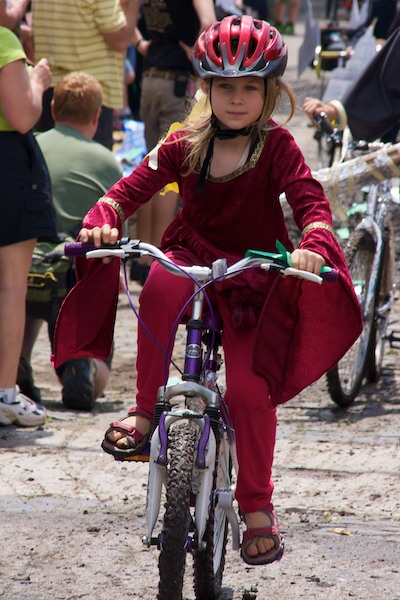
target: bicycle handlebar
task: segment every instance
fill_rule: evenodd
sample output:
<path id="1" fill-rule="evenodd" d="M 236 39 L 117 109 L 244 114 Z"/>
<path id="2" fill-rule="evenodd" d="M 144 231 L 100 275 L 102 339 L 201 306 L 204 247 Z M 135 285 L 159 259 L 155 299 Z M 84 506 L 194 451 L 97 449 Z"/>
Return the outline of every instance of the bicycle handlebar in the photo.
<path id="1" fill-rule="evenodd" d="M 103 244 L 100 248 L 96 248 L 92 242 L 87 243 L 77 242 L 65 244 L 64 251 L 66 256 L 94 258 L 115 257 L 122 259 L 135 258 L 148 255 L 157 260 L 170 272 L 176 275 L 193 277 L 205 281 L 220 278 L 228 278 L 236 275 L 248 268 L 257 266 L 271 272 L 284 276 L 296 276 L 320 284 L 324 281 L 336 281 L 339 275 L 338 271 L 329 267 L 323 267 L 319 276 L 313 273 L 294 268 L 289 264 L 287 252 L 271 253 L 251 250 L 247 252 L 245 257 L 232 265 L 228 267 L 225 259 L 217 259 L 211 267 L 197 265 L 191 266 L 183 266 L 177 265 L 157 247 L 139 240 L 124 237 L 115 244 Z"/>
<path id="2" fill-rule="evenodd" d="M 317 113 L 313 113 L 312 117 L 314 122 L 322 131 L 328 135 L 333 135 L 335 131 L 328 118 L 325 112 L 319 112 L 321 113 L 315 112 Z"/>

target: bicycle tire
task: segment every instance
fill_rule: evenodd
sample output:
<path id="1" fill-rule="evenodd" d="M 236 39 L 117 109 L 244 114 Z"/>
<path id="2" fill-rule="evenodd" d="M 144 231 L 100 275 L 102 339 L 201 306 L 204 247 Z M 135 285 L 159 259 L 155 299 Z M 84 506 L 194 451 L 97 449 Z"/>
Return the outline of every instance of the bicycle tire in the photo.
<path id="1" fill-rule="evenodd" d="M 193 553 L 194 567 L 194 584 L 195 596 L 197 600 L 216 600 L 220 594 L 224 569 L 228 531 L 228 521 L 225 511 L 218 504 L 217 489 L 225 489 L 231 485 L 232 465 L 227 439 L 223 438 L 218 444 L 218 454 L 215 466 L 212 499 L 210 505 L 209 516 L 205 532 L 202 540 L 205 544 L 205 548 L 196 548 Z M 199 541 L 197 538 L 197 546 Z"/>
<path id="2" fill-rule="evenodd" d="M 163 522 L 161 549 L 159 557 L 159 587 L 158 600 L 181 600 L 185 570 L 188 536 L 191 521 L 190 506 L 192 475 L 195 447 L 198 430 L 197 425 L 189 420 L 176 422 L 169 432 L 169 459 L 166 488 L 166 501 Z"/>
<path id="3" fill-rule="evenodd" d="M 383 243 L 384 245 L 381 262 L 379 267 L 377 293 L 376 296 L 376 306 L 372 338 L 367 361 L 366 372 L 367 380 L 371 383 L 375 383 L 379 380 L 381 375 L 384 356 L 389 314 L 389 309 L 383 314 L 379 314 L 379 308 L 385 304 L 392 293 L 395 267 L 393 226 L 389 223 L 385 228 L 383 234 Z"/>
<path id="4" fill-rule="evenodd" d="M 340 407 L 345 408 L 351 404 L 359 393 L 365 373 L 371 346 L 374 342 L 374 317 L 375 303 L 371 302 L 367 308 L 366 303 L 367 290 L 370 286 L 373 275 L 372 268 L 376 247 L 374 239 L 368 231 L 360 229 L 355 231 L 351 234 L 346 247 L 345 254 L 356 293 L 359 299 L 362 312 L 364 325 L 362 333 L 334 368 L 326 374 L 328 390 L 332 400 Z"/>

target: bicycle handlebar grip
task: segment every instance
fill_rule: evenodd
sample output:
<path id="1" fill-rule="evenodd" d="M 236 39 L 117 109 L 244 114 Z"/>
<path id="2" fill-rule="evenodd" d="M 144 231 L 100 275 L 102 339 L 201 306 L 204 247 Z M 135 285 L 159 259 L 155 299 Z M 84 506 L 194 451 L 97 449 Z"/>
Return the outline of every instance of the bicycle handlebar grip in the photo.
<path id="1" fill-rule="evenodd" d="M 339 276 L 339 271 L 335 269 L 331 269 L 330 271 L 322 272 L 320 275 L 323 280 L 327 282 L 335 282 L 338 280 Z"/>
<path id="2" fill-rule="evenodd" d="M 325 112 L 320 112 L 322 113 L 315 113 L 313 114 L 313 118 L 315 122 L 326 134 L 331 135 L 334 133 L 334 129 L 331 124 L 328 118 L 327 117 Z"/>
<path id="3" fill-rule="evenodd" d="M 86 252 L 94 249 L 94 244 L 91 242 L 84 243 L 82 242 L 74 242 L 72 243 L 66 243 L 64 247 L 64 255 L 72 257 L 78 257 L 85 256 Z"/>

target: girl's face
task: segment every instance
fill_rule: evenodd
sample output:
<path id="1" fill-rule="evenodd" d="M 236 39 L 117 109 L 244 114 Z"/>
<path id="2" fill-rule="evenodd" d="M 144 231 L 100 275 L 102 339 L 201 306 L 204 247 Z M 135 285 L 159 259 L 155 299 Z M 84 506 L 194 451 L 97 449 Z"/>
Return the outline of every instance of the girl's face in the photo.
<path id="1" fill-rule="evenodd" d="M 262 78 L 250 76 L 235 78 L 229 78 L 215 77 L 212 82 L 211 87 L 211 102 L 213 111 L 220 124 L 221 128 L 234 129 L 239 129 L 247 127 L 257 121 L 261 114 L 264 106 L 265 90 L 264 80 Z"/>

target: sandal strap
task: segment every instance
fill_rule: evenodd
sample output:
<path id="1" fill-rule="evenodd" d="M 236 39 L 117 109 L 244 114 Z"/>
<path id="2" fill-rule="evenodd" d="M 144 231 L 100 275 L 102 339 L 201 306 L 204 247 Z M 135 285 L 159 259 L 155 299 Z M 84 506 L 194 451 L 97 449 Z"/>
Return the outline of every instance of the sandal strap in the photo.
<path id="1" fill-rule="evenodd" d="M 244 532 L 243 537 L 243 542 L 245 543 L 250 540 L 256 537 L 264 537 L 279 538 L 280 534 L 279 529 L 277 525 L 272 525 L 274 526 L 255 528 L 249 528 Z"/>
<path id="2" fill-rule="evenodd" d="M 125 424 L 122 422 L 116 421 L 118 422 L 113 422 L 111 423 L 109 428 L 106 433 L 106 436 L 109 432 L 113 431 L 117 431 L 123 434 L 128 434 L 129 436 L 133 436 L 133 435 L 141 440 L 144 439 L 145 435 L 140 432 L 134 427 L 130 425 Z"/>
<path id="3" fill-rule="evenodd" d="M 265 527 L 251 528 L 247 528 L 243 535 L 243 543 L 245 544 L 256 537 L 268 537 L 272 538 L 279 543 L 280 535 L 278 520 L 275 512 L 271 504 L 267 509 L 259 510 L 269 517 L 271 524 Z"/>
<path id="4" fill-rule="evenodd" d="M 153 414 L 146 410 L 138 406 L 134 406 L 128 410 L 127 416 L 141 416 L 152 422 L 153 416 Z"/>

